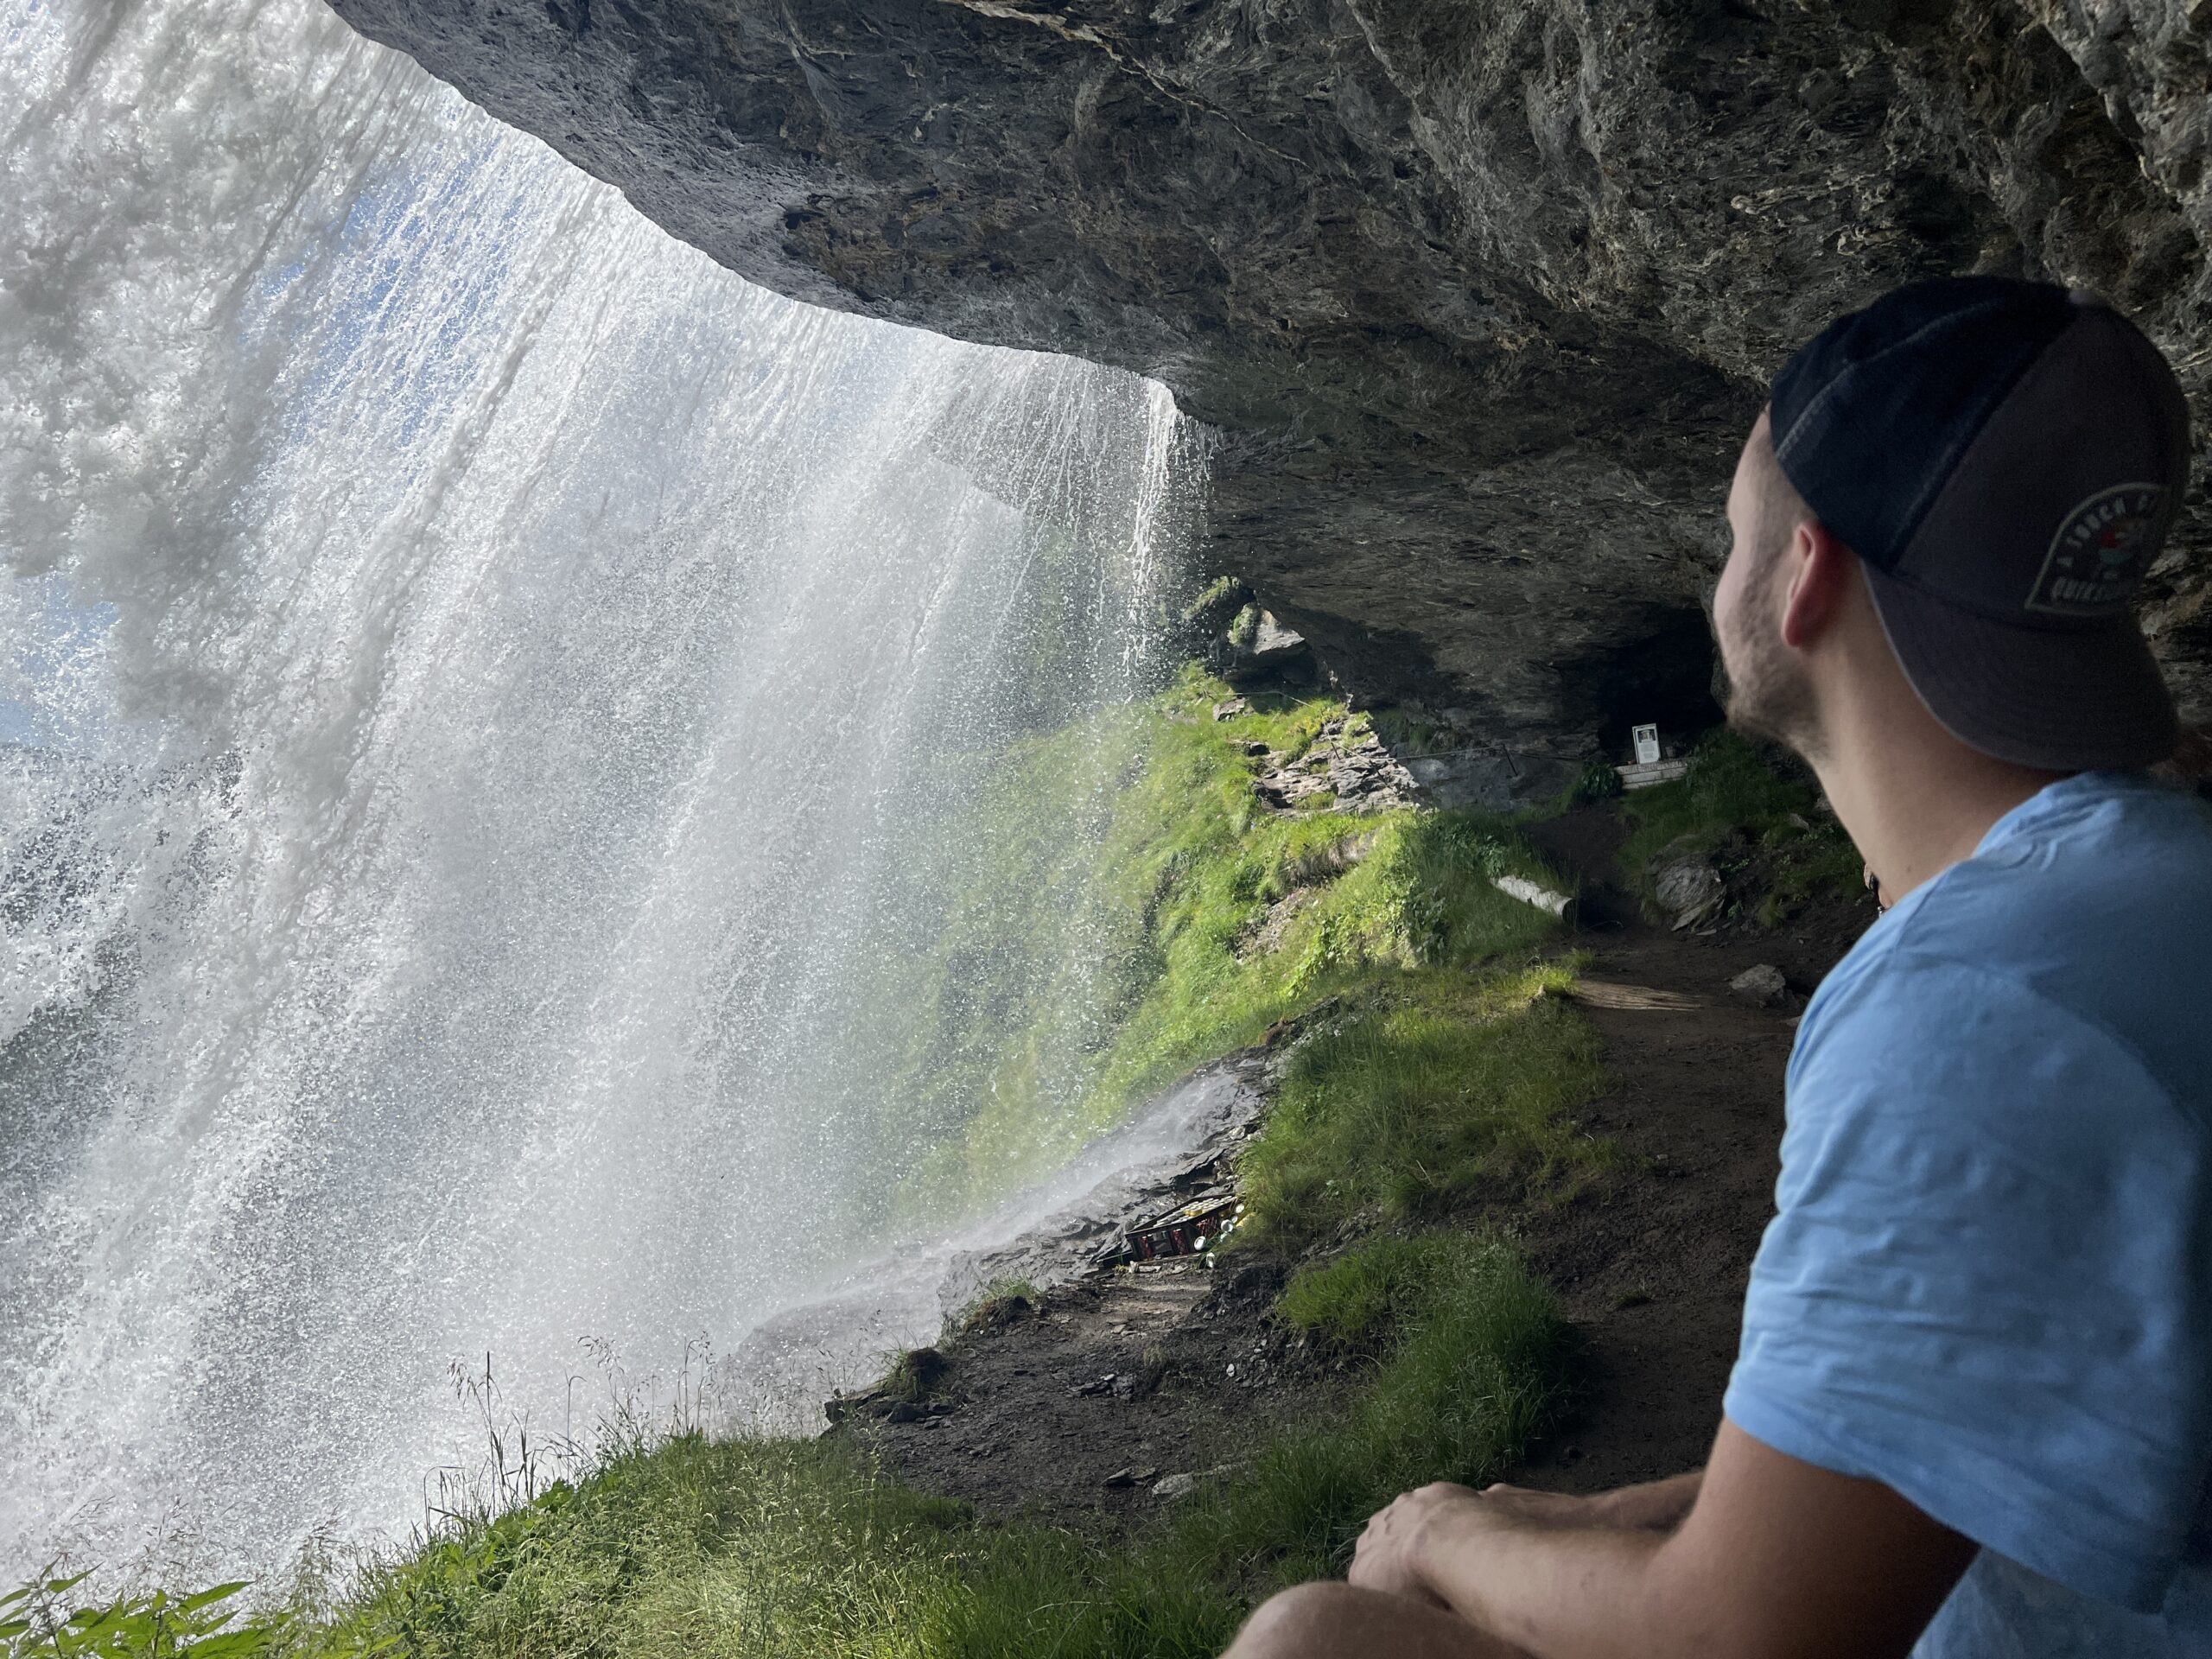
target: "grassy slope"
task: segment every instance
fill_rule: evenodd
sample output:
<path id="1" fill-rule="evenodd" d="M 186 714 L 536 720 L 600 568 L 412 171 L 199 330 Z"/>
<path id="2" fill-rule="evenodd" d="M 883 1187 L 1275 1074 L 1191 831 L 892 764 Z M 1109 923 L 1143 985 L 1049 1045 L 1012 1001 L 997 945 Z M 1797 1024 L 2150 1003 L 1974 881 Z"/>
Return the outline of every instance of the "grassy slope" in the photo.
<path id="1" fill-rule="evenodd" d="M 1620 809 L 1632 828 L 1618 856 L 1624 873 L 1649 893 L 1648 867 L 1657 854 L 1680 842 L 1683 852 L 1709 852 L 1733 841 L 1741 852 L 1761 858 L 1767 868 L 1758 919 L 1762 925 L 1777 925 L 1814 899 L 1855 895 L 1862 886 L 1862 859 L 1834 819 L 1821 810 L 1814 785 L 1770 764 L 1751 741 L 1721 727 L 1700 741 L 1684 779 L 1624 796 Z"/>
<path id="2" fill-rule="evenodd" d="M 1599 1084 L 1594 1039 L 1558 992 L 1572 964 L 1537 958 L 1558 925 L 1492 889 L 1489 875 L 1510 868 L 1558 884 L 1499 823 L 1427 812 L 1280 818 L 1256 809 L 1244 742 L 1298 751 L 1338 709 L 1305 702 L 1212 721 L 1218 687 L 1195 677 L 1105 736 L 1123 784 L 1102 799 L 1109 853 L 1101 868 L 1068 868 L 1062 848 L 1022 846 L 976 862 L 972 899 L 926 962 L 950 1036 L 917 1057 L 962 1073 L 938 1106 L 971 1106 L 957 1157 L 931 1173 L 942 1194 L 971 1191 L 1007 1167 L 1051 1154 L 1058 1136 L 1108 1119 L 1192 1063 L 1247 1043 L 1285 1015 L 1313 1010 L 1274 1112 L 1247 1156 L 1251 1223 L 1234 1246 L 1307 1252 L 1284 1299 L 1284 1317 L 1369 1365 L 1364 1395 L 1327 1426 L 1285 1425 L 1242 1471 L 1166 1512 L 1155 1532 L 1112 1548 L 1039 1525 L 981 1525 L 959 1508 L 886 1482 L 849 1446 L 823 1442 L 709 1442 L 694 1436 L 612 1448 L 597 1474 L 499 1517 L 452 1522 L 324 1597 L 306 1591 L 250 1626 L 160 1647 L 88 1613 L 73 1637 L 56 1628 L 69 1595 L 46 1596 L 44 1618 L 0 1630 L 5 1658 L 178 1651 L 213 1659 L 377 1652 L 453 1659 L 675 1659 L 677 1655 L 1106 1659 L 1213 1654 L 1268 1588 L 1340 1567 L 1364 1517 L 1396 1491 L 1432 1478 L 1484 1479 L 1512 1459 L 1539 1421 L 1554 1382 L 1561 1334 L 1554 1306 L 1503 1242 L 1463 1224 L 1471 1203 L 1558 1194 L 1608 1155 L 1569 1116 Z M 1039 1128 L 1019 1108 L 1048 1022 L 1068 1020 L 1066 988 L 989 972 L 982 921 L 993 898 L 1030 900 L 1107 947 L 1091 1043 L 1075 1122 Z M 1250 949 L 1250 931 L 1310 872 L 1314 854 L 1353 836 L 1374 837 L 1365 860 L 1317 887 L 1270 952 Z M 1071 765 L 1048 741 L 1008 764 L 996 810 L 1008 836 Z"/>
<path id="3" fill-rule="evenodd" d="M 1252 698 L 1249 709 L 1222 721 L 1211 715 L 1228 688 L 1192 671 L 1161 698 L 1031 742 L 999 759 L 991 785 L 940 830 L 961 895 L 938 941 L 884 1001 L 915 1009 L 901 1077 L 886 1096 L 935 1126 L 936 1151 L 900 1163 L 908 1214 L 955 1212 L 1059 1160 L 1198 1062 L 1253 1042 L 1274 1022 L 1394 969 L 1453 967 L 1528 950 L 1556 931 L 1550 918 L 1491 889 L 1487 874 L 1516 873 L 1565 887 L 1499 820 L 1406 810 L 1365 815 L 1325 810 L 1293 818 L 1265 811 L 1253 793 L 1253 743 L 1298 757 L 1343 705 L 1322 699 Z M 1248 941 L 1274 905 L 1303 885 L 1311 891 L 1273 950 L 1252 950 Z M 1058 971 L 1039 975 L 1034 953 L 1007 950 L 1000 942 L 1040 936 L 1076 942 Z M 1349 872 L 1316 881 L 1306 873 L 1334 846 L 1363 838 L 1370 849 Z M 1081 822 L 1093 833 L 1078 845 L 1063 830 Z"/>

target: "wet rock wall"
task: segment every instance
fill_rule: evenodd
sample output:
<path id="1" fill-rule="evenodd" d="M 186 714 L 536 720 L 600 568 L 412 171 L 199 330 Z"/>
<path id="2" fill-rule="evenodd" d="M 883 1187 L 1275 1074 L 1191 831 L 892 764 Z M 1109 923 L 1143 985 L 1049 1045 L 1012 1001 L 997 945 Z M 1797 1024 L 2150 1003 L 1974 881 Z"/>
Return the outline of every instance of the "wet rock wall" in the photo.
<path id="1" fill-rule="evenodd" d="M 2212 357 L 2203 243 L 2212 215 L 2212 4 L 2169 0 L 334 0 L 340 13 L 625 192 L 649 216 L 752 280 L 808 300 L 992 343 L 1074 353 L 1156 376 L 1223 435 L 1210 561 L 1242 576 L 1357 697 L 1405 705 L 1440 731 L 1475 794 L 1552 788 L 1642 701 L 1694 701 L 1697 611 L 1725 550 L 1719 508 L 1735 450 L 1776 365 L 1827 318 L 1904 279 L 1963 270 L 2015 271 L 2100 288 L 2131 312 L 2178 363 L 2202 420 Z M 2152 586 L 2152 632 L 2193 718 L 2212 717 L 2212 540 L 2201 488 Z"/>

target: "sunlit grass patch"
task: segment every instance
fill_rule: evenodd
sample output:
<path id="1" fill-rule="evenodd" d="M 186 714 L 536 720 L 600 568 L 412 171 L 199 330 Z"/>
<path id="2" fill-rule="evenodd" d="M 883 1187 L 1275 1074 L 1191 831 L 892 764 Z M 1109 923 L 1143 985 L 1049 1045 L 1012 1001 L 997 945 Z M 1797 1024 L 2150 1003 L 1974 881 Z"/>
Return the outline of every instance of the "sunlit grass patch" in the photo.
<path id="1" fill-rule="evenodd" d="M 957 1554 L 972 1531 L 965 1508 L 885 1482 L 867 1462 L 839 1446 L 803 1442 L 709 1441 L 694 1433 L 622 1454 L 594 1476 L 494 1521 L 465 1523 L 370 1570 L 334 1618 L 286 1635 L 284 1646 L 298 1656 L 389 1652 L 421 1659 L 558 1659 L 605 1655 L 656 1659 L 814 1659 L 814 1656 L 922 1656 L 916 1618 L 953 1589 Z"/>
<path id="2" fill-rule="evenodd" d="M 1524 957 L 1560 931 L 1556 919 L 1497 890 L 1491 878 L 1509 873 L 1572 891 L 1503 820 L 1428 810 L 1272 812 L 1254 792 L 1255 773 L 1268 760 L 1303 757 L 1332 721 L 1362 721 L 1331 698 L 1249 696 L 1242 711 L 1217 721 L 1230 688 L 1194 671 L 1160 698 L 1002 753 L 989 786 L 939 830 L 959 899 L 929 953 L 887 972 L 882 1002 L 908 1010 L 906 1058 L 886 1096 L 936 1149 L 906 1163 L 899 1185 L 910 1216 L 959 1209 L 1053 1164 L 1197 1064 L 1255 1041 L 1274 1023 L 1338 994 L 1418 970 Z M 1039 978 L 1040 952 L 1005 944 L 1043 938 L 1075 941 L 1070 967 Z M 1099 839 L 1072 849 L 1052 830 L 1092 812 Z"/>
<path id="3" fill-rule="evenodd" d="M 501 1516 L 451 1522 L 405 1552 L 370 1564 L 348 1592 L 325 1607 L 270 1608 L 214 1645 L 67 1647 L 41 1632 L 0 1650 L 16 1659 L 327 1659 L 386 1654 L 412 1659 L 1209 1659 L 1222 1649 L 1253 1603 L 1277 1586 L 1342 1569 L 1363 1520 L 1399 1491 L 1435 1478 L 1485 1481 L 1503 1470 L 1539 1427 L 1554 1389 L 1562 1330 L 1552 1302 L 1507 1246 L 1492 1237 L 1441 1233 L 1414 1246 L 1427 1267 L 1400 1290 L 1369 1389 L 1326 1426 L 1287 1427 L 1262 1441 L 1245 1464 L 1177 1506 L 1151 1530 L 1114 1544 L 1034 1522 L 980 1523 L 963 1505 L 922 1496 L 885 1478 L 863 1452 L 835 1441 L 709 1441 L 692 1433 L 619 1452 L 596 1473 Z"/>
<path id="4" fill-rule="evenodd" d="M 1298 1051 L 1264 1129 L 1240 1163 L 1255 1236 L 1295 1248 L 1355 1219 L 1394 1220 L 1436 1215 L 1475 1198 L 1539 1195 L 1607 1163 L 1611 1146 L 1579 1129 L 1571 1113 L 1603 1086 L 1599 1041 L 1586 1023 L 1558 992 L 1571 976 L 1564 966 L 1548 965 L 1482 977 L 1445 972 L 1420 976 L 1357 1004 Z"/>

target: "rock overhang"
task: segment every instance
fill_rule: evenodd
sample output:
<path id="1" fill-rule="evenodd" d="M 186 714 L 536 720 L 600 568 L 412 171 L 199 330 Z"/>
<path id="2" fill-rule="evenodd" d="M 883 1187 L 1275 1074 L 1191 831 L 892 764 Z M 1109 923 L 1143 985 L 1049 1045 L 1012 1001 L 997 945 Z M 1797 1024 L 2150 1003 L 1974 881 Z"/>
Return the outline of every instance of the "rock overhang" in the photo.
<path id="1" fill-rule="evenodd" d="M 2203 432 L 2212 342 L 2202 240 L 2212 207 L 2212 24 L 2175 0 L 2088 7 L 2044 0 L 335 0 L 340 14 L 626 193 L 646 215 L 747 278 L 798 298 L 988 343 L 1072 353 L 1154 376 L 1221 435 L 1207 563 L 1241 575 L 1359 700 L 1408 704 L 1461 734 L 1489 792 L 1538 792 L 1580 766 L 1643 663 L 1675 657 L 1726 550 L 1719 503 L 1771 370 L 1826 319 L 1902 280 L 1964 270 L 2005 270 L 2096 287 L 2133 315 L 2179 365 Z M 2150 629 L 2192 720 L 2212 716 L 2212 562 L 2201 471 L 2183 521 L 2148 589 Z"/>

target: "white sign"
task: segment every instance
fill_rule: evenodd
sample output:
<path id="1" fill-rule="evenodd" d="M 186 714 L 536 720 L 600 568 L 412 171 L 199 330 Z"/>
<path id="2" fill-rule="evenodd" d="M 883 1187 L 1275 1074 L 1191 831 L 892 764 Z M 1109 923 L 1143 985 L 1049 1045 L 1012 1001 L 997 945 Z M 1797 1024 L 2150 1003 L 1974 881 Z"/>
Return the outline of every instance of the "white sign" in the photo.
<path id="1" fill-rule="evenodd" d="M 1632 735 L 1637 763 L 1647 765 L 1657 762 L 1661 757 L 1656 724 L 1649 724 L 1632 727 Z"/>

